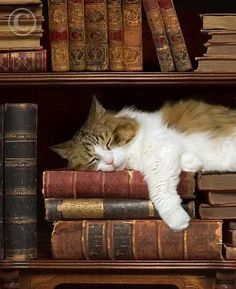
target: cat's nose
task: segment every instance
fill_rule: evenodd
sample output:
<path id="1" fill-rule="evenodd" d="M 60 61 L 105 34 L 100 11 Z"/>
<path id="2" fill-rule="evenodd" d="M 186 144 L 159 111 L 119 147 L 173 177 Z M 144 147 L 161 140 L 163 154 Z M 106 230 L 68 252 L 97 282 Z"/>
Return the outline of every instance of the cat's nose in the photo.
<path id="1" fill-rule="evenodd" d="M 111 165 L 112 164 L 114 163 L 114 157 L 112 156 L 108 156 L 110 157 L 107 157 L 105 161 L 106 161 L 106 163 Z"/>

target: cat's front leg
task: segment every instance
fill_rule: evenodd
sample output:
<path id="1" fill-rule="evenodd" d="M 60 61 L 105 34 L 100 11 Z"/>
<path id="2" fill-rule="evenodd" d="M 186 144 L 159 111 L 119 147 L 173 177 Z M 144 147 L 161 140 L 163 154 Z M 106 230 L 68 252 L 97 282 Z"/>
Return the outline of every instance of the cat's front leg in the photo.
<path id="1" fill-rule="evenodd" d="M 185 229 L 189 226 L 190 217 L 182 207 L 181 204 L 182 201 L 180 197 L 177 192 L 177 187 L 179 180 L 179 175 L 181 170 L 180 165 L 180 154 L 176 146 L 170 144 L 166 144 L 154 151 L 150 150 L 146 150 L 146 160 L 149 159 L 148 163 L 146 163 L 144 171 L 145 178 L 148 185 L 150 198 L 158 212 L 160 216 L 166 223 L 170 228 L 176 231 L 180 231 Z"/>

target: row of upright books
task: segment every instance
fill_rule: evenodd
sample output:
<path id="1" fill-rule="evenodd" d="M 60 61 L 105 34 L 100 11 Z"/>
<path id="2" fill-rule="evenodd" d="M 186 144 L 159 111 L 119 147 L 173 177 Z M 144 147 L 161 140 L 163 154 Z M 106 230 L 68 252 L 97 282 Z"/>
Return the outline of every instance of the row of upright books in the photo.
<path id="1" fill-rule="evenodd" d="M 145 10 L 161 71 L 191 71 L 192 67 L 182 32 L 175 9 L 174 5 L 172 0 L 137 0 L 133 1 L 121 0 L 107 0 L 91 1 L 87 0 L 77 1 L 68 0 L 56 1 L 49 0 L 48 3 L 50 39 L 51 45 L 51 59 L 53 71 L 107 71 L 143 71 L 142 24 L 142 1 Z"/>
<path id="2" fill-rule="evenodd" d="M 44 20 L 42 9 L 42 4 L 40 0 L 5 0 L 0 2 L 0 72 L 41 72 L 46 71 L 47 63 L 47 59 L 46 50 L 42 49 L 40 43 L 43 33 L 42 24 Z"/>
<path id="3" fill-rule="evenodd" d="M 202 57 L 196 57 L 198 64 L 197 72 L 236 72 L 236 13 L 208 13 L 201 15 L 203 29 L 200 31 L 204 34 L 208 34 L 209 38 L 204 44 L 206 52 Z"/>

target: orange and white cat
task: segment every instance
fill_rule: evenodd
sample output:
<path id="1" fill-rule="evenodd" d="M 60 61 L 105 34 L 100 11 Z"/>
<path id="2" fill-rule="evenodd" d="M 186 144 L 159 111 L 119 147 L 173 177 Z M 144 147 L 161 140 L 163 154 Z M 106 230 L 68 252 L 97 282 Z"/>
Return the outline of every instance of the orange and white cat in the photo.
<path id="1" fill-rule="evenodd" d="M 165 104 L 161 109 L 155 112 L 146 112 L 137 110 L 133 108 L 125 108 L 118 112 L 106 111 L 94 97 L 88 118 L 84 124 L 71 140 L 51 148 L 68 161 L 68 167 L 72 169 L 83 169 L 109 171 L 116 171 L 126 169 L 138 170 L 142 172 L 148 185 L 150 198 L 162 218 L 171 229 L 178 231 L 188 227 L 190 218 L 181 205 L 181 200 L 176 190 L 181 170 L 194 172 L 202 170 L 236 171 L 236 111 L 223 106 L 207 104 L 203 102 L 191 100 Z"/>

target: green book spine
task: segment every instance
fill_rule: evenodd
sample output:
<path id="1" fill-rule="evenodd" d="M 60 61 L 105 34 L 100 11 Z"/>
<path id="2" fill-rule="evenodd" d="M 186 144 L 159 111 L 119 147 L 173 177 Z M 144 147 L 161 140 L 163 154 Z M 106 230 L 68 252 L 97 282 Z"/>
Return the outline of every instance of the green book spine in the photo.
<path id="1" fill-rule="evenodd" d="M 36 167 L 37 133 L 37 105 L 28 103 L 19 103 L 15 104 L 5 104 L 4 118 L 5 122 L 5 167 L 4 165 L 5 173 L 5 252 L 6 258 L 17 260 L 33 259 L 37 257 L 37 244 L 36 187 Z"/>

